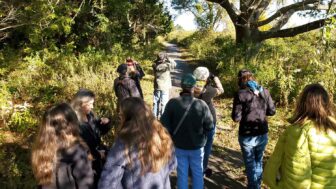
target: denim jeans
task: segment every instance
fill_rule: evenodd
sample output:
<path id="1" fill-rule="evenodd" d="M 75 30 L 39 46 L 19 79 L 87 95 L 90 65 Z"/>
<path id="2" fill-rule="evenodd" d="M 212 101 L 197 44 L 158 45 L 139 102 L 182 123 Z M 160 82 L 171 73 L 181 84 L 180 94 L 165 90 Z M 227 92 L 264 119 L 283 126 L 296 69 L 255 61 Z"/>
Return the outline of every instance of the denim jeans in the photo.
<path id="1" fill-rule="evenodd" d="M 203 159 L 204 149 L 202 148 L 194 150 L 185 150 L 177 148 L 176 149 L 177 167 L 177 188 L 180 189 L 188 189 L 188 175 L 189 167 L 190 167 L 192 178 L 192 188 L 195 189 L 203 189 L 204 184 L 203 175 Z"/>
<path id="2" fill-rule="evenodd" d="M 268 136 L 267 133 L 262 135 L 256 136 L 243 136 L 239 135 L 239 142 L 243 156 L 244 161 L 245 165 L 248 182 L 248 189 L 260 189 L 260 187 L 262 179 L 263 165 L 262 166 L 263 153 L 267 144 L 268 140 Z"/>
<path id="3" fill-rule="evenodd" d="M 207 139 L 206 143 L 204 147 L 204 152 L 203 169 L 205 171 L 207 169 L 209 157 L 211 153 L 212 146 L 214 139 L 216 127 L 215 125 L 214 128 L 210 131 L 209 131 L 207 135 Z"/>
<path id="4" fill-rule="evenodd" d="M 166 105 L 169 99 L 169 92 L 167 92 L 160 90 L 154 90 L 153 101 L 153 112 L 155 117 L 159 119 L 163 113 Z"/>

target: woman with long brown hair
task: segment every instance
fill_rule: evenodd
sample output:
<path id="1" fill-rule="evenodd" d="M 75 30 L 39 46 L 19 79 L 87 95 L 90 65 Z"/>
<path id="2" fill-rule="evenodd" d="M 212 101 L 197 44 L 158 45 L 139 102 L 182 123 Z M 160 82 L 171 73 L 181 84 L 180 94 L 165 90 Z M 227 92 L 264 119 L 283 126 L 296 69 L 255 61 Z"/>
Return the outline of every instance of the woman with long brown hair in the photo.
<path id="1" fill-rule="evenodd" d="M 32 151 L 32 166 L 35 177 L 40 188 L 45 189 L 90 189 L 93 183 L 93 172 L 91 167 L 91 163 L 88 158 L 88 153 L 89 149 L 81 139 L 79 135 L 79 123 L 75 113 L 68 104 L 62 103 L 51 108 L 44 114 L 41 126 Z"/>
<path id="2" fill-rule="evenodd" d="M 115 188 L 113 189 L 128 188 L 136 189 L 149 188 L 160 188 L 165 189 L 170 188 L 169 174 L 176 167 L 176 162 L 173 145 L 172 141 L 167 130 L 163 127 L 161 123 L 155 119 L 150 109 L 141 98 L 131 97 L 122 101 L 120 108 L 121 123 L 117 131 L 116 140 L 108 155 L 107 160 L 98 185 L 98 188 L 102 189 Z"/>
<path id="3" fill-rule="evenodd" d="M 305 87 L 301 94 L 296 107 L 293 117 L 290 121 L 291 124 L 279 139 L 272 155 L 266 165 L 264 175 L 264 182 L 272 188 L 303 188 L 307 189 L 322 188 L 336 188 L 336 125 L 335 114 L 332 101 L 331 101 L 327 92 L 320 84 L 310 84 Z"/>

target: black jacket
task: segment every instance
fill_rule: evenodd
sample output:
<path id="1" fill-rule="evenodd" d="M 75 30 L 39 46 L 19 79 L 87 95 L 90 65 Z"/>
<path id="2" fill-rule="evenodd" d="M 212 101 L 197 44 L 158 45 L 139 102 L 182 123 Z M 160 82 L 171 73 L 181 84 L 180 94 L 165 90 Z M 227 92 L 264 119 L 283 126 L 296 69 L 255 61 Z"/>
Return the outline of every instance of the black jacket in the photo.
<path id="1" fill-rule="evenodd" d="M 174 137 L 173 135 L 172 137 L 175 147 L 186 150 L 193 150 L 198 149 L 204 146 L 207 139 L 206 135 L 208 131 L 214 128 L 213 119 L 210 111 L 207 104 L 202 100 L 195 98 L 193 99 L 195 100 L 181 126 Z M 165 110 L 161 118 L 161 121 L 171 134 L 172 135 L 188 106 L 191 102 L 193 97 L 189 95 L 183 95 L 180 97 L 169 100 L 165 108 Z"/>
<path id="2" fill-rule="evenodd" d="M 77 144 L 68 149 L 60 150 L 57 155 L 58 160 L 55 171 L 54 181 L 53 184 L 40 186 L 37 188 L 42 189 L 88 189 L 92 188 L 94 180 L 93 169 L 92 171 L 91 163 L 88 159 L 88 149 L 81 144 Z"/>
<path id="3" fill-rule="evenodd" d="M 92 166 L 95 172 L 95 182 L 97 182 L 103 167 L 103 160 L 99 152 L 99 150 L 104 150 L 108 149 L 106 147 L 102 145 L 101 139 L 101 135 L 103 135 L 107 133 L 111 128 L 111 122 L 105 125 L 101 124 L 100 123 L 101 120 L 95 118 L 92 112 L 91 113 L 87 115 L 88 121 L 89 122 L 81 123 L 80 128 L 80 134 L 83 139 L 88 146 L 89 146 L 90 152 L 92 154 L 93 158 Z"/>
<path id="4" fill-rule="evenodd" d="M 232 119 L 237 122 L 240 121 L 239 131 L 239 135 L 246 136 L 255 136 L 262 135 L 268 132 L 268 127 L 267 116 L 271 116 L 275 114 L 275 106 L 268 90 L 265 89 L 257 96 L 248 88 L 244 89 L 240 89 L 234 98 L 233 105 L 232 115 Z"/>

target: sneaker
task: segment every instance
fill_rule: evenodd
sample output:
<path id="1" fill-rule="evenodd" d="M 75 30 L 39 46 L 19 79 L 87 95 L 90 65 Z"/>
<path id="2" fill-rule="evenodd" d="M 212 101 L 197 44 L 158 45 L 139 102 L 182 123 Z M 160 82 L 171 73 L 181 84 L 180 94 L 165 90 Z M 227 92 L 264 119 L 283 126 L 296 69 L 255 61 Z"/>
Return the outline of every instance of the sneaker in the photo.
<path id="1" fill-rule="evenodd" d="M 204 173 L 206 177 L 211 177 L 213 173 L 212 169 L 208 168 L 207 168 Z"/>

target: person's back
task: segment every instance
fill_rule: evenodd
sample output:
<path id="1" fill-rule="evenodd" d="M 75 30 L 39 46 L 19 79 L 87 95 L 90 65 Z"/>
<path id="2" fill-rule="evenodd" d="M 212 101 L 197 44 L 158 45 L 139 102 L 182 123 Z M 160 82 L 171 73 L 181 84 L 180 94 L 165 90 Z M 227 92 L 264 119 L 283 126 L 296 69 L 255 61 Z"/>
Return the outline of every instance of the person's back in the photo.
<path id="1" fill-rule="evenodd" d="M 192 99 L 194 101 L 189 110 L 188 114 L 176 134 L 173 138 L 174 143 L 176 147 L 184 149 L 195 149 L 203 147 L 205 145 L 206 137 L 206 132 L 210 130 L 213 127 L 212 124 L 213 119 L 209 109 L 206 103 L 201 100 L 188 95 L 181 95 L 180 97 L 174 98 L 169 101 L 167 105 L 164 113 L 161 118 L 161 120 L 165 126 L 172 133 L 175 129 L 181 119 L 189 104 L 192 103 Z"/>
<path id="2" fill-rule="evenodd" d="M 120 64 L 117 69 L 118 74 L 119 72 L 119 77 L 117 77 L 114 81 L 113 88 L 118 100 L 118 107 L 120 103 L 120 102 L 129 97 L 140 97 L 141 95 L 139 90 L 137 86 L 135 80 L 130 77 L 129 77 L 127 73 L 127 69 L 128 69 L 126 64 Z"/>
<path id="3" fill-rule="evenodd" d="M 139 153 L 138 146 L 134 146 L 131 148 L 128 156 L 125 155 L 125 145 L 121 140 L 117 140 L 111 149 L 107 158 L 107 163 L 102 174 L 98 188 L 101 189 L 107 189 L 111 188 L 116 189 L 123 189 L 127 188 L 138 189 L 152 188 L 159 189 L 167 189 L 171 187 L 170 184 L 169 175 L 173 169 L 174 170 L 176 166 L 176 161 L 173 157 L 168 164 L 167 164 L 157 172 L 145 172 L 143 175 L 141 172 L 141 162 L 139 157 Z M 128 160 L 133 163 L 130 164 Z M 119 177 L 120 174 L 123 177 Z"/>
<path id="4" fill-rule="evenodd" d="M 140 97 L 140 94 L 136 85 L 135 81 L 129 77 L 124 76 L 120 76 L 114 80 L 114 90 L 119 102 L 129 97 Z"/>
<path id="5" fill-rule="evenodd" d="M 264 183 L 273 188 L 309 188 L 313 189 L 326 188 L 336 188 L 336 159 L 335 155 L 336 149 L 336 122 L 331 103 L 329 99 L 328 94 L 322 86 L 318 84 L 313 84 L 305 87 L 297 102 L 297 106 L 290 121 L 292 123 L 280 137 L 275 148 L 273 153 L 267 162 L 265 167 L 264 178 Z"/>
<path id="6" fill-rule="evenodd" d="M 192 178 L 192 185 L 194 189 L 202 189 L 204 185 L 203 176 L 203 167 L 202 165 L 204 152 L 204 148 L 207 138 L 207 134 L 213 127 L 213 119 L 207 104 L 203 101 L 194 97 L 194 89 L 196 82 L 195 77 L 191 74 L 185 74 L 181 80 L 182 91 L 180 97 L 171 99 L 167 104 L 164 112 L 160 120 L 170 133 L 176 148 L 176 155 L 178 164 L 177 169 L 177 187 L 181 189 L 188 188 L 188 173 L 190 167 Z"/>
<path id="7" fill-rule="evenodd" d="M 150 188 L 165 189 L 169 189 L 170 187 L 169 175 L 176 166 L 176 162 L 173 144 L 167 130 L 154 117 L 151 111 L 141 98 L 130 97 L 124 100 L 120 106 L 120 110 L 121 122 L 116 134 L 116 141 L 109 153 L 107 159 L 101 178 L 99 182 L 98 188 L 103 189 L 120 189 L 124 188 L 141 189 Z"/>
<path id="8" fill-rule="evenodd" d="M 94 175 L 89 157 L 89 149 L 82 140 L 79 135 L 79 122 L 76 114 L 68 104 L 62 103 L 51 108 L 44 114 L 41 126 L 32 150 L 32 169 L 38 185 L 38 188 L 47 189 L 91 189 L 94 184 Z"/>

